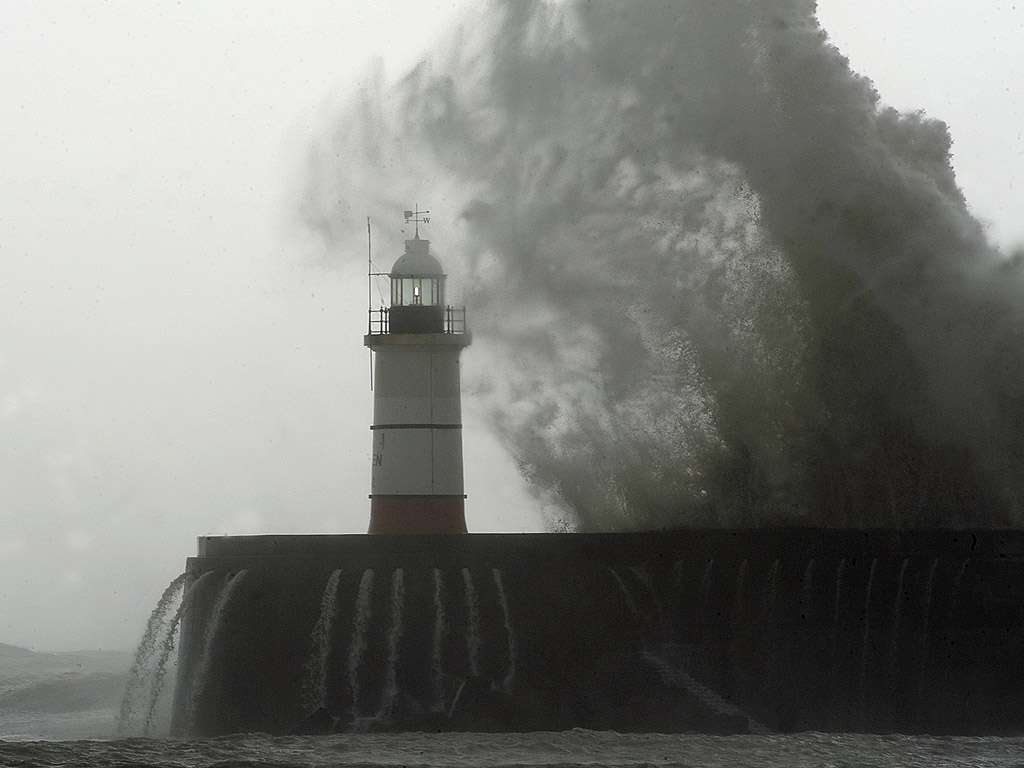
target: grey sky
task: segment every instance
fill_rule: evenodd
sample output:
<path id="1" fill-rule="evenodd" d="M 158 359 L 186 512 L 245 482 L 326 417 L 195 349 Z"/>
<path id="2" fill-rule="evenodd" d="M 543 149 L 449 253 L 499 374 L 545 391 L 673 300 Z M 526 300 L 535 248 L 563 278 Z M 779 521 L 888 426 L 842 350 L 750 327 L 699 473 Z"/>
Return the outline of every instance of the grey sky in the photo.
<path id="1" fill-rule="evenodd" d="M 286 6 L 267 2 L 0 2 L 0 446 L 0 640 L 45 649 L 131 646 L 158 594 L 181 569 L 199 534 L 258 532 L 362 532 L 368 516 L 370 398 L 366 350 L 361 346 L 366 302 L 362 254 L 325 269 L 316 242 L 296 225 L 292 207 L 309 139 L 379 56 L 390 78 L 401 74 L 455 17 L 462 3 L 298 2 Z M 1023 13 L 1010 3 L 842 2 L 821 2 L 821 21 L 856 69 L 873 79 L 885 102 L 904 110 L 920 109 L 951 124 L 957 175 L 974 210 L 1005 248 L 1024 241 L 1024 105 Z M 467 517 L 473 530 L 539 530 L 544 525 L 510 463 L 466 400 Z"/>

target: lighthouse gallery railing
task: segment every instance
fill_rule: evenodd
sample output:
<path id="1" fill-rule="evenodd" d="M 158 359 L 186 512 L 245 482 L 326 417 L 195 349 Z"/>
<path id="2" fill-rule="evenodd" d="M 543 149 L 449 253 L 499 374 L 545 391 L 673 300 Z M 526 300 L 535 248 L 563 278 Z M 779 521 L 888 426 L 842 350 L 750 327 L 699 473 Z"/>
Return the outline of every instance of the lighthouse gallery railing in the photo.
<path id="1" fill-rule="evenodd" d="M 444 319 L 443 332 L 447 334 L 466 334 L 466 307 L 458 308 L 447 306 L 444 311 Z M 385 335 L 390 333 L 389 326 L 389 308 L 381 307 L 377 309 L 369 309 L 369 335 Z"/>

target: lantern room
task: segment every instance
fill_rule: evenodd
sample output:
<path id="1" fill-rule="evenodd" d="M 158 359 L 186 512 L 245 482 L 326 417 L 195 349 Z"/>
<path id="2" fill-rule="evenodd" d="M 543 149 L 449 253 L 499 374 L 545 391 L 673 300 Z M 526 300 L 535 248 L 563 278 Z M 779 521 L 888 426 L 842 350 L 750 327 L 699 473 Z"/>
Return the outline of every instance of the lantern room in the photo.
<path id="1" fill-rule="evenodd" d="M 389 275 L 391 286 L 391 301 L 389 313 L 389 333 L 441 333 L 445 331 L 444 312 L 444 293 L 445 275 L 440 264 L 429 250 L 429 240 L 420 239 L 418 235 L 414 239 L 405 240 L 405 252 L 395 263 Z"/>

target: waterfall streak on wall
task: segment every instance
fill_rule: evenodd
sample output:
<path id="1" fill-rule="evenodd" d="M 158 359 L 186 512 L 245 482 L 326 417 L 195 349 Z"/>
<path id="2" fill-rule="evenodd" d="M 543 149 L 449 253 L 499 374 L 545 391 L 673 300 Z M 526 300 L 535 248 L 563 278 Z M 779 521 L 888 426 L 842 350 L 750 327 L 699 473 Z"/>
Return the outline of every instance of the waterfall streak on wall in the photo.
<path id="1" fill-rule="evenodd" d="M 701 627 L 707 629 L 709 618 L 709 613 L 708 609 L 710 596 L 711 581 L 713 574 L 715 560 L 711 557 L 707 562 L 701 580 L 699 592 L 700 618 L 700 623 Z"/>
<path id="2" fill-rule="evenodd" d="M 860 708 L 861 728 L 865 727 L 867 714 L 866 701 L 866 692 L 871 632 L 871 616 L 870 609 L 875 578 L 877 569 L 878 559 L 874 558 L 871 565 L 865 595 L 863 614 L 863 630 L 858 689 L 858 697 Z"/>
<path id="3" fill-rule="evenodd" d="M 468 623 L 467 646 L 469 658 L 470 671 L 473 676 L 479 675 L 479 654 L 481 643 L 479 609 L 479 603 L 469 568 L 463 568 L 461 571 L 465 589 L 466 604 L 468 613 Z"/>
<path id="4" fill-rule="evenodd" d="M 508 602 L 503 582 L 502 572 L 498 569 L 492 567 L 492 575 L 496 586 L 499 604 L 503 617 L 506 634 L 508 654 L 507 658 L 506 673 L 503 679 L 503 688 L 506 694 L 511 694 L 514 680 L 516 665 L 515 657 L 516 653 L 514 636 Z"/>
<path id="5" fill-rule="evenodd" d="M 934 579 L 940 559 L 934 558 L 930 567 L 926 583 L 923 604 L 924 627 L 920 635 L 920 643 L 918 655 L 918 668 L 916 690 L 919 702 L 923 696 L 929 658 L 931 626 L 931 611 L 932 607 Z"/>
<path id="6" fill-rule="evenodd" d="M 642 585 L 646 594 L 646 598 L 652 608 L 653 615 L 662 617 L 665 613 L 661 597 L 658 590 L 653 585 L 651 579 L 651 573 L 645 568 L 631 566 L 629 570 L 636 582 Z"/>
<path id="7" fill-rule="evenodd" d="M 744 591 L 748 566 L 748 560 L 744 559 L 737 570 L 734 586 L 734 591 L 730 631 L 731 637 L 729 645 L 729 653 L 730 665 L 734 678 L 738 675 L 740 670 L 741 648 L 741 638 L 745 624 L 744 615 Z"/>
<path id="8" fill-rule="evenodd" d="M 337 593 L 341 570 L 336 568 L 327 581 L 321 601 L 321 611 L 311 636 L 312 651 L 307 665 L 307 678 L 303 687 L 304 708 L 310 715 L 326 707 L 328 664 L 331 645 L 331 631 L 334 619 L 337 613 Z"/>
<path id="9" fill-rule="evenodd" d="M 781 643 L 777 604 L 778 592 L 778 576 L 782 562 L 776 557 L 772 565 L 764 599 L 764 642 L 769 654 L 773 656 L 779 653 Z M 773 681 L 779 670 L 777 664 L 762 666 L 761 674 L 767 686 L 776 687 Z"/>
<path id="10" fill-rule="evenodd" d="M 847 563 L 846 559 L 842 557 L 836 568 L 834 596 L 832 606 L 832 622 L 829 643 L 829 653 L 828 657 L 829 669 L 829 688 L 834 693 L 843 688 L 849 688 L 846 684 L 841 682 L 842 678 L 840 673 L 842 665 L 839 647 L 843 592 Z"/>
<path id="11" fill-rule="evenodd" d="M 446 712 L 444 697 L 442 659 L 442 652 L 445 622 L 445 614 L 443 600 L 443 578 L 440 570 L 434 567 L 433 572 L 434 591 L 433 589 L 434 617 L 432 644 L 431 665 L 433 696 L 432 712 Z"/>
<path id="12" fill-rule="evenodd" d="M 186 588 L 181 602 L 172 618 L 160 650 L 154 672 L 154 681 L 143 729 L 143 734 L 148 736 L 151 732 L 157 706 L 166 677 L 167 665 L 175 648 L 175 640 L 176 632 L 184 616 L 190 611 L 195 600 L 195 596 L 201 584 L 213 575 L 213 571 L 209 571 L 202 574 Z"/>
<path id="13" fill-rule="evenodd" d="M 384 689 L 384 697 L 381 710 L 381 718 L 385 717 L 394 705 L 398 695 L 398 667 L 400 652 L 400 644 L 403 633 L 403 611 L 405 599 L 404 569 L 398 568 L 392 573 L 392 584 L 388 634 L 387 641 L 387 666 L 385 670 Z"/>
<path id="14" fill-rule="evenodd" d="M 903 593 L 906 573 L 909 563 L 909 558 L 905 558 L 902 563 L 898 574 L 893 605 L 890 638 L 888 676 L 889 674 L 889 687 L 888 691 L 889 701 L 892 701 L 896 691 L 896 681 L 899 660 L 898 658 L 900 633 L 902 618 Z"/>
<path id="15" fill-rule="evenodd" d="M 801 584 L 801 612 L 803 617 L 809 621 L 813 618 L 814 573 L 816 565 L 816 561 L 812 558 L 807 564 L 804 571 Z"/>
<path id="16" fill-rule="evenodd" d="M 187 723 L 190 732 L 194 726 L 196 709 L 208 678 L 214 647 L 226 607 L 229 603 L 234 591 L 247 574 L 248 570 L 241 570 L 229 580 L 220 593 L 213 607 L 202 644 L 202 648 L 196 668 L 190 680 Z"/>
<path id="17" fill-rule="evenodd" d="M 766 593 L 764 610 L 766 627 L 773 639 L 777 621 L 777 583 L 779 570 L 782 562 L 778 559 L 774 559 L 770 574 L 768 587 Z"/>
<path id="18" fill-rule="evenodd" d="M 634 617 L 639 617 L 639 612 L 638 607 L 632 595 L 619 574 L 614 568 L 608 568 L 609 572 L 613 576 L 627 606 Z"/>
<path id="19" fill-rule="evenodd" d="M 953 640 L 953 627 L 957 610 L 959 606 L 959 597 L 963 582 L 970 562 L 969 558 L 963 560 L 950 589 L 949 604 L 945 627 L 947 635 L 947 641 L 951 644 Z"/>
<path id="20" fill-rule="evenodd" d="M 180 666 L 171 726 L 174 737 L 205 738 L 229 733 L 526 731 L 568 728 L 687 733 L 747 732 L 747 721 L 733 718 L 708 691 L 777 731 L 975 735 L 1010 735 L 1021 732 L 1024 695 L 1021 633 L 1024 531 L 766 530 L 442 536 L 234 537 L 202 541 L 199 557 L 189 559 L 179 626 L 171 603 L 150 653 L 150 668 L 160 655 L 164 633 L 181 648 L 168 656 L 168 671 Z M 302 688 L 324 645 L 328 648 L 325 708 L 309 713 Z M 157 708 L 155 732 L 162 736 L 173 682 L 170 675 Z M 147 685 L 130 718 L 137 736 L 146 712 Z M 703 689 L 670 671 L 671 666 L 694 678 Z M 190 732 L 188 706 L 199 690 Z"/>
<path id="21" fill-rule="evenodd" d="M 366 647 L 366 635 L 371 612 L 371 602 L 374 577 L 373 569 L 366 569 L 361 577 L 356 604 L 352 638 L 349 651 L 348 662 L 348 680 L 352 698 L 351 705 L 351 712 L 353 716 L 357 716 L 360 693 L 359 678 L 359 672 L 364 651 Z"/>
<path id="22" fill-rule="evenodd" d="M 839 623 L 840 623 L 842 601 L 842 595 L 844 584 L 844 578 L 847 562 L 844 557 L 838 564 L 836 574 L 836 582 L 835 594 L 833 604 L 833 619 L 830 639 L 831 649 L 831 653 L 830 658 L 834 660 L 838 658 Z"/>
<path id="23" fill-rule="evenodd" d="M 125 689 L 119 714 L 118 735 L 127 735 L 136 704 L 154 671 L 150 664 L 160 638 L 173 631 L 173 625 L 168 625 L 167 617 L 184 584 L 186 574 L 182 573 L 165 588 L 156 606 L 149 617 L 145 631 L 137 649 Z"/>
<path id="24" fill-rule="evenodd" d="M 683 580 L 683 574 L 685 566 L 685 560 L 677 560 L 673 566 L 673 570 L 675 590 L 677 593 L 681 591 Z"/>
<path id="25" fill-rule="evenodd" d="M 746 720 L 749 733 L 754 734 L 770 734 L 772 731 L 726 700 L 712 690 L 702 685 L 698 681 L 657 654 L 650 651 L 642 651 L 641 656 L 658 671 L 665 684 L 684 690 L 708 709 L 732 717 L 737 717 Z"/>

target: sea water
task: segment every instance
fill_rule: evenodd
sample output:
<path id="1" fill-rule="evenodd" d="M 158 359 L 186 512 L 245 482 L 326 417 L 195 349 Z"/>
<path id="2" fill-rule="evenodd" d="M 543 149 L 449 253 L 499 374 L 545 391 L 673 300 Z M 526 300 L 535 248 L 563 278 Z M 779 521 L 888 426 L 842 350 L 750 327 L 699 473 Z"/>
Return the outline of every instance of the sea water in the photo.
<path id="1" fill-rule="evenodd" d="M 56 767 L 107 768 L 135 767 L 302 768 L 309 766 L 619 766 L 668 766 L 769 768 L 882 766 L 896 768 L 956 766 L 1024 766 L 1024 737 L 957 737 L 808 733 L 780 735 L 627 734 L 579 729 L 561 732 L 502 733 L 366 733 L 323 736 L 273 736 L 257 733 L 198 740 L 159 738 L 116 738 L 119 709 L 106 691 L 114 682 L 125 683 L 124 658 L 93 660 L 81 680 L 65 669 L 86 666 L 90 658 L 73 655 L 68 658 L 29 656 L 18 671 L 24 681 L 28 663 L 45 664 L 49 674 L 38 685 L 20 689 L 15 697 L 13 676 L 8 681 L 6 694 L 0 694 L 0 768 Z M 13 667 L 16 661 L 8 657 L 6 666 Z M 106 668 L 112 679 L 101 676 Z"/>
<path id="2" fill-rule="evenodd" d="M 198 741 L 143 739 L 68 741 L 0 741 L 0 766 L 80 766 L 84 768 L 152 767 L 170 768 L 215 767 L 398 766 L 680 766 L 699 768 L 772 768 L 885 766 L 895 768 L 938 768 L 944 766 L 1024 766 L 1024 738 L 984 738 L 809 733 L 767 736 L 733 736 L 634 734 L 573 730 L 568 732 L 511 734 L 452 733 L 359 734 L 316 737 L 278 737 L 261 734 L 244 734 Z"/>

